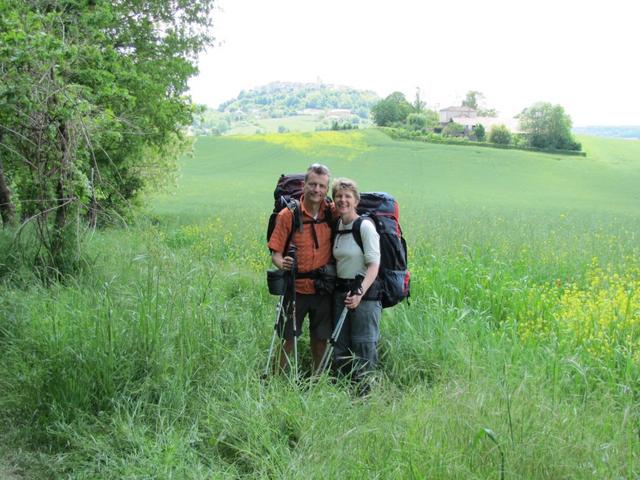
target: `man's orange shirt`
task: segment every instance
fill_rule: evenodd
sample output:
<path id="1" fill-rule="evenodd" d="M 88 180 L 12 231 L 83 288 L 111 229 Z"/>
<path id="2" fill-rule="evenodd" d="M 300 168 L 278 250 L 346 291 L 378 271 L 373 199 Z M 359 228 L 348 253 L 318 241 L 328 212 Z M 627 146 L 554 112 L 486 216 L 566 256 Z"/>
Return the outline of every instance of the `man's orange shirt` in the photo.
<path id="1" fill-rule="evenodd" d="M 290 243 L 296 246 L 297 271 L 302 273 L 317 269 L 330 263 L 332 254 L 331 243 L 331 219 L 325 221 L 325 203 L 321 207 L 315 220 L 304 207 L 302 197 L 300 203 L 303 225 L 302 232 L 295 230 Z M 275 252 L 279 252 L 285 255 L 284 250 L 293 225 L 293 213 L 289 208 L 285 208 L 278 213 L 276 224 L 268 244 L 269 249 Z M 296 279 L 296 292 L 303 294 L 315 294 L 313 279 Z M 313 233 L 314 229 L 317 242 L 317 248 Z"/>

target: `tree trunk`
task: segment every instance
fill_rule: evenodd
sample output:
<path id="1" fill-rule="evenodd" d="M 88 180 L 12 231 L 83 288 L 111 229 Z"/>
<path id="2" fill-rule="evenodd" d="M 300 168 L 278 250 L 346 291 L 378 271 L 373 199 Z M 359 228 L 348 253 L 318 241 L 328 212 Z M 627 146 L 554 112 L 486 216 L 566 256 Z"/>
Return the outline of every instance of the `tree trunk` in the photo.
<path id="1" fill-rule="evenodd" d="M 67 127 L 64 122 L 58 127 L 60 155 L 60 162 L 55 192 L 57 197 L 56 201 L 57 205 L 54 223 L 53 241 L 52 252 L 55 259 L 64 250 L 64 231 L 67 224 L 68 200 L 66 197 L 67 191 L 68 156 L 70 147 Z"/>
<path id="2" fill-rule="evenodd" d="M 3 228 L 4 227 L 15 222 L 15 206 L 11 199 L 11 193 L 4 172 L 2 160 L 0 157 L 0 215 L 2 219 Z"/>

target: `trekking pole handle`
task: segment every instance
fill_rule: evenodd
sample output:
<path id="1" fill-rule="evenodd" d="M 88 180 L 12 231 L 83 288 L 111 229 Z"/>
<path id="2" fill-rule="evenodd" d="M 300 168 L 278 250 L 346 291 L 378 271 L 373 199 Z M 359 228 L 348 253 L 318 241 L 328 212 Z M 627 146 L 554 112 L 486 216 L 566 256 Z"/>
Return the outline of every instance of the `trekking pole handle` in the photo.
<path id="1" fill-rule="evenodd" d="M 292 272 L 293 271 L 297 269 L 297 260 L 296 256 L 297 248 L 294 244 L 291 244 L 285 254 L 285 256 L 289 256 L 293 259 L 293 263 L 291 267 Z"/>
<path id="2" fill-rule="evenodd" d="M 352 295 L 358 294 L 362 294 L 362 284 L 365 277 L 361 274 L 357 274 L 355 278 L 351 285 L 351 288 L 349 294 Z"/>

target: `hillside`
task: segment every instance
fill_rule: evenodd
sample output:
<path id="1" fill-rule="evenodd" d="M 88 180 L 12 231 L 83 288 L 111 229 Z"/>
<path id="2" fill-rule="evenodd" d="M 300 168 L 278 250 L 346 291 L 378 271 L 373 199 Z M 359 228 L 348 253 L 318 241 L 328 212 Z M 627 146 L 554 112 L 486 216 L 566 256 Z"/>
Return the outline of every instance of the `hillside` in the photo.
<path id="1" fill-rule="evenodd" d="M 449 209 L 454 205 L 475 210 L 485 208 L 534 210 L 540 212 L 551 210 L 557 215 L 569 209 L 588 214 L 594 210 L 621 213 L 625 211 L 638 213 L 639 197 L 637 186 L 640 181 L 640 143 L 580 136 L 588 157 L 574 157 L 521 151 L 432 144 L 408 141 L 395 141 L 373 128 L 349 132 L 292 133 L 281 135 L 257 135 L 227 138 L 200 138 L 196 144 L 196 157 L 184 166 L 180 195 L 188 197 L 184 210 L 172 195 L 156 202 L 156 208 L 164 212 L 201 216 L 211 208 L 208 202 L 220 203 L 219 192 L 227 189 L 224 184 L 241 178 L 252 185 L 250 203 L 269 206 L 274 180 L 279 173 L 303 170 L 310 161 L 324 162 L 338 175 L 352 176 L 366 189 L 392 191 L 402 202 L 434 210 L 443 207 Z M 232 204 L 242 205 L 248 194 L 242 188 L 235 188 L 224 197 Z M 199 213 L 196 205 L 202 205 L 205 211 Z"/>
<path id="2" fill-rule="evenodd" d="M 246 91 L 241 91 L 238 96 L 223 103 L 216 109 L 207 108 L 205 112 L 197 116 L 192 127 L 193 133 L 200 135 L 245 134 L 272 132 L 328 130 L 335 124 L 354 126 L 365 126 L 370 124 L 369 117 L 370 109 L 379 99 L 374 92 L 358 90 L 349 87 L 314 83 L 277 82 Z"/>
<path id="3" fill-rule="evenodd" d="M 353 114 L 363 119 L 367 119 L 372 105 L 379 99 L 375 92 L 357 90 L 349 87 L 323 84 L 319 83 L 303 83 L 277 82 L 246 91 L 241 91 L 237 97 L 221 104 L 217 110 L 224 112 L 275 118 L 287 116 L 333 110 L 348 110 Z"/>

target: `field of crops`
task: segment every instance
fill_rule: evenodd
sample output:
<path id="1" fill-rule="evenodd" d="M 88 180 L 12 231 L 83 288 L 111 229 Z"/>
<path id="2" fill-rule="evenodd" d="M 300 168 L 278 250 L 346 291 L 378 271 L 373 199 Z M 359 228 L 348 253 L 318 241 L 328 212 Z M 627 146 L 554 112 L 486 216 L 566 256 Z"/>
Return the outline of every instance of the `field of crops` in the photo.
<path id="1" fill-rule="evenodd" d="M 185 159 L 177 191 L 151 199 L 148 216 L 132 227 L 95 233 L 86 246 L 91 269 L 59 286 L 0 287 L 0 455 L 16 474 L 28 478 L 543 478 L 639 478 L 640 465 L 640 142 L 581 137 L 587 158 L 514 151 L 393 141 L 374 129 L 361 131 L 275 134 L 198 139 L 193 157 Z M 283 376 L 260 380 L 272 332 L 276 300 L 267 293 L 264 271 L 270 266 L 264 236 L 277 175 L 302 170 L 311 162 L 327 163 L 335 175 L 356 178 L 363 191 L 386 190 L 398 198 L 412 273 L 412 301 L 383 312 L 380 370 L 374 390 L 366 400 L 354 395 L 348 385 L 325 378 L 293 380 Z M 301 343 L 303 371 L 310 363 L 306 334 Z"/>

